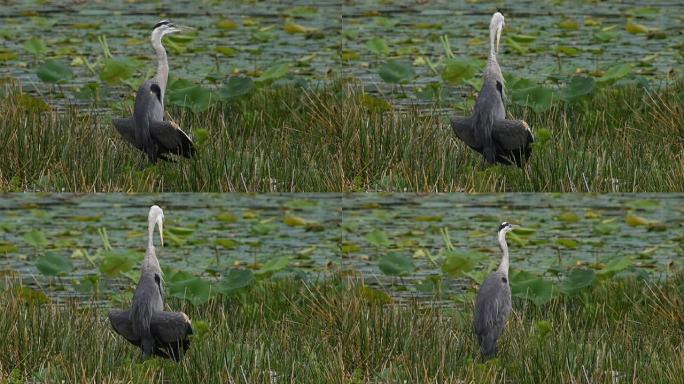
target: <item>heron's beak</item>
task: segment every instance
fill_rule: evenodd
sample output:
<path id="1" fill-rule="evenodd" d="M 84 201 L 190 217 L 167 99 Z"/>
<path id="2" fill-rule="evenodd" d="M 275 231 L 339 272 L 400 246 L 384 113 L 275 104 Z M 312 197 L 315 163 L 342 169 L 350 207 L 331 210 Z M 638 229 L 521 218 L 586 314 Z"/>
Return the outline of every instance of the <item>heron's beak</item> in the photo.
<path id="1" fill-rule="evenodd" d="M 163 235 L 163 216 L 159 216 L 157 219 L 157 224 L 159 229 L 160 241 L 162 247 L 164 246 Z"/>
<path id="2" fill-rule="evenodd" d="M 173 26 L 174 32 L 178 32 L 183 33 L 190 32 L 195 30 L 196 29 L 188 26 L 173 24 Z"/>

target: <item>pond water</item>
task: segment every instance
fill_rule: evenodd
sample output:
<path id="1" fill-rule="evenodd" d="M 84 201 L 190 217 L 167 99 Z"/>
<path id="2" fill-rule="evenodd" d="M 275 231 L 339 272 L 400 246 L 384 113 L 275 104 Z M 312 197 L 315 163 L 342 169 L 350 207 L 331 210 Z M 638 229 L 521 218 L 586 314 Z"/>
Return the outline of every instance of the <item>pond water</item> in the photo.
<path id="1" fill-rule="evenodd" d="M 85 195 L 63 194 L 8 194 L 0 197 L 0 270 L 5 274 L 19 274 L 27 284 L 40 287 L 56 297 L 81 295 L 79 287 L 88 276 L 101 275 L 107 290 L 133 286 L 146 244 L 147 214 L 150 205 L 158 203 L 165 211 L 165 247 L 157 247 L 159 260 L 168 275 L 179 269 L 215 283 L 230 270 L 236 268 L 258 271 L 278 260 L 285 262 L 274 276 L 294 274 L 307 279 L 314 279 L 342 271 L 363 277 L 368 284 L 391 292 L 398 297 L 431 296 L 424 288 L 427 281 L 441 280 L 446 293 L 457 295 L 471 287 L 498 264 L 500 256 L 495 232 L 502 221 L 515 223 L 526 229 L 508 235 L 512 267 L 556 280 L 576 267 L 600 270 L 616 260 L 629 260 L 622 273 L 642 275 L 652 279 L 659 279 L 684 266 L 684 194 L 594 195 L 514 194 L 497 195 L 331 194 L 231 194 Z M 379 265 L 388 254 L 400 255 L 412 262 L 416 270 L 399 277 L 385 275 Z M 468 254 L 474 264 L 471 272 L 452 276 L 441 267 L 444 262 L 453 253 Z M 46 277 L 38 267 L 45 255 L 56 255 L 68 261 L 73 266 L 57 277 Z M 119 275 L 103 275 L 111 254 L 132 254 L 135 262 Z"/>
<path id="2" fill-rule="evenodd" d="M 495 8 L 491 3 L 466 1 L 436 0 L 426 2 L 410 1 L 340 0 L 310 2 L 306 0 L 216 2 L 204 1 L 151 2 L 127 2 L 124 7 L 115 2 L 12 1 L 3 3 L 0 14 L 0 76 L 16 79 L 30 90 L 43 92 L 48 88 L 36 77 L 36 69 L 45 58 L 58 58 L 70 64 L 76 78 L 60 86 L 72 103 L 87 102 L 73 97 L 88 83 L 101 84 L 105 103 L 129 98 L 129 88 L 121 84 L 102 84 L 99 74 L 105 57 L 104 37 L 112 56 L 135 58 L 141 65 L 127 82 L 134 87 L 153 73 L 152 50 L 149 44 L 149 29 L 163 17 L 198 29 L 193 39 L 167 42 L 172 77 L 180 77 L 214 88 L 225 82 L 230 75 L 240 74 L 256 77 L 274 64 L 289 64 L 289 75 L 315 83 L 326 82 L 341 75 L 359 78 L 370 91 L 398 101 L 407 98 L 413 102 L 422 102 L 417 95 L 423 85 L 431 83 L 443 85 L 444 99 L 459 102 L 472 95 L 478 80 L 455 85 L 443 82 L 438 74 L 429 69 L 428 62 L 439 66 L 446 56 L 440 37 L 447 36 L 455 57 L 483 60 L 487 53 L 489 19 Z M 683 45 L 681 40 L 684 3 L 676 0 L 652 2 L 631 1 L 613 2 L 530 1 L 508 2 L 502 10 L 506 17 L 500 61 L 504 73 L 539 81 L 562 79 L 575 73 L 605 70 L 617 63 L 633 64 L 632 73 L 658 85 L 681 68 Z M 401 89 L 385 84 L 378 75 L 378 67 L 390 58 L 411 63 L 417 77 Z"/>

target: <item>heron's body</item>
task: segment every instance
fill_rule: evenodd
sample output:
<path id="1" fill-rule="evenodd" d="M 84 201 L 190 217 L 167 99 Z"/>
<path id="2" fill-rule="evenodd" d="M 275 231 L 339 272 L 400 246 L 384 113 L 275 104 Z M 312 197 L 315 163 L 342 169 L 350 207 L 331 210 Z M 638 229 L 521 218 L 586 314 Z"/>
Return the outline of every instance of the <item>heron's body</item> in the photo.
<path id="1" fill-rule="evenodd" d="M 492 356 L 496 354 L 496 343 L 504 328 L 511 310 L 511 294 L 506 275 L 498 271 L 491 274 L 486 278 L 478 292 L 475 304 L 475 310 L 474 325 L 476 336 L 482 352 L 486 356 Z"/>
<path id="2" fill-rule="evenodd" d="M 164 312 L 163 280 L 162 273 L 156 254 L 152 238 L 155 224 L 159 224 L 161 237 L 163 213 L 159 207 L 153 206 L 150 210 L 147 249 L 141 270 L 141 275 L 133 297 L 131 308 L 127 310 L 111 310 L 108 315 L 114 330 L 133 344 L 143 349 L 143 359 L 154 355 L 179 360 L 181 356 L 189 347 L 189 337 L 192 333 L 191 321 L 183 312 Z"/>
<path id="3" fill-rule="evenodd" d="M 522 120 L 507 120 L 505 109 L 505 85 L 502 73 L 497 60 L 498 43 L 504 23 L 504 17 L 498 12 L 493 15 L 490 25 L 490 51 L 484 74 L 483 84 L 476 101 L 472 117 L 467 118 L 455 117 L 452 121 L 452 128 L 457 136 L 470 147 L 483 155 L 488 163 L 516 164 L 520 166 L 524 159 L 528 158 L 531 153 L 531 145 L 533 137 L 528 125 Z"/>
<path id="4" fill-rule="evenodd" d="M 161 42 L 163 35 L 183 30 L 175 27 L 167 21 L 162 21 L 155 26 L 152 33 L 151 41 L 156 54 L 157 62 L 157 72 L 154 78 L 146 81 L 141 85 L 136 95 L 133 117 L 121 119 L 114 119 L 114 124 L 117 130 L 127 141 L 146 154 L 150 163 L 155 163 L 157 159 L 170 160 L 168 154 L 174 154 L 189 158 L 194 155 L 194 147 L 191 139 L 175 123 L 164 120 L 164 98 L 168 77 L 169 68 L 166 52 Z"/>
<path id="5" fill-rule="evenodd" d="M 506 324 L 512 308 L 511 303 L 511 293 L 508 278 L 509 261 L 508 248 L 505 239 L 505 234 L 513 228 L 509 223 L 503 223 L 499 230 L 498 240 L 503 254 L 501 263 L 498 269 L 487 277 L 481 285 L 475 300 L 474 317 L 474 328 L 478 343 L 484 356 L 490 357 L 495 355 L 497 342 Z"/>

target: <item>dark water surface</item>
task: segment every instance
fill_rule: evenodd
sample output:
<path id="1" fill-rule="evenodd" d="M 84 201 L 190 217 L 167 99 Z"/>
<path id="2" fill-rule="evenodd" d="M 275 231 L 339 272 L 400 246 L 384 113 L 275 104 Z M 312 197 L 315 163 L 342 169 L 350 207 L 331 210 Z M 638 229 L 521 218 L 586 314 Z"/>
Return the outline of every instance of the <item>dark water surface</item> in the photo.
<path id="1" fill-rule="evenodd" d="M 509 240 L 512 267 L 555 279 L 577 266 L 597 268 L 619 258 L 630 257 L 633 265 L 626 273 L 657 279 L 664 277 L 674 268 L 684 267 L 684 194 L 597 195 L 563 194 L 500 194 L 477 195 L 455 194 L 421 196 L 413 194 L 160 194 L 154 195 L 94 194 L 10 194 L 0 196 L 0 269 L 7 273 L 18 273 L 29 285 L 38 285 L 58 296 L 79 295 L 73 288 L 86 275 L 99 273 L 98 267 L 107 253 L 105 249 L 107 242 L 114 251 L 131 251 L 141 260 L 146 246 L 147 214 L 150 205 L 158 203 L 165 211 L 165 247 L 157 247 L 161 265 L 169 271 L 184 270 L 214 282 L 233 268 L 257 268 L 270 260 L 289 256 L 289 267 L 275 276 L 293 274 L 309 279 L 328 276 L 339 271 L 354 271 L 372 285 L 389 289 L 399 296 L 430 295 L 416 290 L 428 277 L 441 276 L 447 292 L 458 294 L 497 265 L 500 257 L 495 232 L 500 222 L 508 221 L 529 229 L 528 233 Z M 449 245 L 456 252 L 480 252 L 475 271 L 468 278 L 444 276 L 439 266 Z M 409 256 L 418 270 L 402 278 L 386 276 L 378 268 L 378 259 L 391 252 Z M 61 255 L 73 262 L 73 272 L 58 278 L 44 277 L 36 267 L 37 260 L 48 252 Z M 32 240 L 38 231 L 45 237 L 44 243 L 37 245 Z M 133 284 L 118 278 L 108 280 L 116 286 Z M 135 273 L 127 275 L 135 281 Z"/>
<path id="2" fill-rule="evenodd" d="M 70 63 L 76 74 L 76 79 L 61 87 L 75 103 L 73 96 L 87 82 L 101 83 L 98 72 L 104 58 L 103 37 L 114 57 L 133 57 L 143 63 L 133 87 L 152 74 L 154 67 L 149 39 L 150 27 L 165 17 L 197 29 L 196 38 L 183 44 L 167 43 L 172 77 L 181 77 L 215 88 L 233 74 L 256 75 L 276 63 L 290 63 L 290 75 L 318 85 L 342 74 L 358 78 L 373 92 L 381 94 L 399 91 L 387 96 L 396 101 L 405 97 L 420 103 L 414 91 L 429 83 L 441 83 L 440 76 L 429 69 L 428 61 L 438 66 L 446 56 L 440 37 L 447 36 L 455 57 L 484 60 L 488 51 L 488 25 L 491 15 L 501 3 L 435 0 L 424 3 L 413 1 L 311 1 L 299 0 L 277 1 L 205 1 L 168 2 L 50 1 L 8 1 L 0 5 L 0 50 L 6 59 L 0 61 L 0 77 L 14 78 L 29 89 L 46 90 L 35 75 L 36 67 L 46 58 L 58 58 Z M 500 60 L 504 73 L 540 81 L 608 68 L 618 63 L 634 63 L 633 73 L 656 85 L 681 70 L 684 3 L 676 0 L 603 2 L 585 1 L 525 1 L 507 2 L 501 9 L 506 16 Z M 418 77 L 401 90 L 383 83 L 378 74 L 378 67 L 388 59 L 411 62 Z M 470 85 L 446 86 L 444 97 L 459 103 L 477 87 L 479 80 L 474 79 Z M 127 87 L 120 85 L 105 85 L 105 100 L 119 100 L 125 96 Z M 44 40 L 47 50 L 35 57 L 24 46 L 33 36 Z M 383 38 L 390 51 L 379 56 L 366 47 L 373 38 Z M 287 33 L 286 24 L 296 24 L 307 29 L 307 33 Z M 628 23 L 645 27 L 638 33 L 629 33 Z M 220 24 L 228 18 L 234 25 Z M 516 39 L 517 45 L 506 39 Z"/>

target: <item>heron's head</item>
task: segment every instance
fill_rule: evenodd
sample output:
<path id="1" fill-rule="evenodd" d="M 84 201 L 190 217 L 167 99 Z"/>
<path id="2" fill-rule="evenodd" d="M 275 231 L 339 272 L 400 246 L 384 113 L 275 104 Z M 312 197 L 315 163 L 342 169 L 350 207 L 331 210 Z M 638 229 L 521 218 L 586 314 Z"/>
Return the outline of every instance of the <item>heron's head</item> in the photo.
<path id="1" fill-rule="evenodd" d="M 148 235 L 151 240 L 153 233 L 155 225 L 159 227 L 160 242 L 163 247 L 163 224 L 164 214 L 161 208 L 156 205 L 152 205 L 150 209 L 148 216 L 148 225 L 149 231 Z"/>
<path id="2" fill-rule="evenodd" d="M 151 41 L 161 41 L 164 35 L 180 32 L 184 32 L 189 31 L 192 29 L 186 26 L 178 25 L 173 23 L 168 20 L 162 20 L 153 27 Z"/>
<path id="3" fill-rule="evenodd" d="M 496 52 L 498 52 L 501 33 L 504 26 L 504 18 L 503 13 L 497 12 L 493 14 L 490 24 L 490 32 L 495 38 L 495 42 Z"/>
<path id="4" fill-rule="evenodd" d="M 502 222 L 498 230 L 499 236 L 504 235 L 514 229 L 514 225 L 511 224 L 507 222 Z"/>

